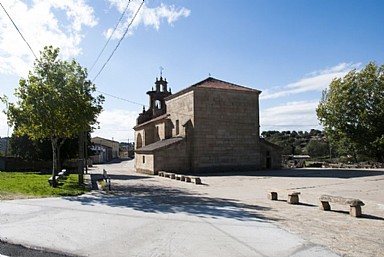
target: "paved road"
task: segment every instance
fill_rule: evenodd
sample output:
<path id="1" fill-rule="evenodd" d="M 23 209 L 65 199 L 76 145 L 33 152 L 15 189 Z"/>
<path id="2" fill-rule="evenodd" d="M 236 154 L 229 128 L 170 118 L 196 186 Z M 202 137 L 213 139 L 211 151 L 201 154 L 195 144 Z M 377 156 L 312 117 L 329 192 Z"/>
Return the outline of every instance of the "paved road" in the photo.
<path id="1" fill-rule="evenodd" d="M 0 240 L 46 250 L 81 256 L 219 256 L 223 257 L 250 256 L 339 256 L 326 247 L 315 243 L 295 233 L 289 232 L 277 226 L 274 219 L 266 214 L 277 210 L 265 204 L 257 204 L 246 199 L 240 201 L 237 194 L 256 198 L 252 184 L 244 184 L 243 192 L 233 192 L 232 197 L 228 197 L 225 193 L 235 189 L 221 183 L 220 177 L 203 178 L 207 183 L 201 186 L 162 178 L 137 174 L 133 172 L 132 161 L 128 161 L 95 168 L 89 171 L 94 174 L 101 174 L 103 167 L 107 169 L 112 179 L 112 195 L 97 191 L 78 197 L 0 201 Z M 236 179 L 235 190 L 240 191 L 243 177 Z M 266 192 L 263 188 L 263 199 Z M 286 205 L 287 209 L 294 208 Z M 218 187 L 213 186 L 216 182 Z"/>
<path id="2" fill-rule="evenodd" d="M 0 242 L 0 257 L 22 256 L 33 257 L 68 257 L 68 255 L 65 255 L 51 252 L 47 251 L 33 249 L 21 246 L 22 245 L 7 244 L 9 243 Z"/>

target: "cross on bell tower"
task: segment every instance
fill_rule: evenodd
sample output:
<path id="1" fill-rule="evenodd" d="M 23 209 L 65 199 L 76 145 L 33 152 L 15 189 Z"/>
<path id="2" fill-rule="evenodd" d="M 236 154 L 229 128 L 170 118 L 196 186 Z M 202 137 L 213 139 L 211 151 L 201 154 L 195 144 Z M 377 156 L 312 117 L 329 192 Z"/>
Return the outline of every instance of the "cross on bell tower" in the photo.
<path id="1" fill-rule="evenodd" d="M 146 111 L 144 107 L 142 112 L 137 120 L 137 124 L 140 124 L 157 117 L 166 113 L 166 109 L 165 98 L 170 95 L 172 94 L 170 88 L 168 91 L 168 83 L 166 79 L 162 77 L 163 67 L 160 67 L 160 78 L 156 78 L 155 84 L 155 88 L 152 87 L 152 90 L 147 92 L 149 96 L 149 107 Z"/>

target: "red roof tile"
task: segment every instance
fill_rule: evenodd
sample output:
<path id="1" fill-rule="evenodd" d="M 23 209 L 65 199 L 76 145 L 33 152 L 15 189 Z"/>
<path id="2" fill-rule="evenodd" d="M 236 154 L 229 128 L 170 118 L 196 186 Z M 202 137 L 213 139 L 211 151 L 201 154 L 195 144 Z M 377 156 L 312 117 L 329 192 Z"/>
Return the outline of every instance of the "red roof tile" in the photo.
<path id="1" fill-rule="evenodd" d="M 167 100 L 172 99 L 176 97 L 192 90 L 195 88 L 212 88 L 219 89 L 234 90 L 252 92 L 257 93 L 261 93 L 261 91 L 254 89 L 238 85 L 220 80 L 210 77 L 208 77 L 208 78 L 191 86 L 165 98 Z"/>
<path id="2" fill-rule="evenodd" d="M 238 85 L 220 80 L 210 77 L 192 86 L 196 87 L 207 88 L 214 88 L 225 89 L 236 90 L 245 91 L 256 92 L 260 92 L 260 91 L 250 88 Z"/>

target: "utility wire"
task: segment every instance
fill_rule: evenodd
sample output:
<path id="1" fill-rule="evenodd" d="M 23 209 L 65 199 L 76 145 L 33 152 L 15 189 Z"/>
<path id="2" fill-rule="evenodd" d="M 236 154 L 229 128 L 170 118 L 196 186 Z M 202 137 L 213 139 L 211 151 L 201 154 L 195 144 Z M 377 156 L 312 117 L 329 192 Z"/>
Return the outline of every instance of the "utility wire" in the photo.
<path id="1" fill-rule="evenodd" d="M 120 97 L 104 92 L 99 90 L 95 90 L 95 91 L 107 96 L 109 96 L 119 100 L 128 102 L 134 104 L 142 106 L 146 106 L 140 103 L 136 102 Z"/>
<path id="2" fill-rule="evenodd" d="M 144 0 L 143 0 L 136 12 L 131 21 L 128 25 L 123 35 L 105 63 L 104 63 L 102 67 L 93 80 L 93 83 L 103 70 L 112 57 L 115 52 L 120 45 L 122 41 L 125 37 L 128 31 L 138 14 L 144 3 Z M 0 4 L 2 8 L 22 38 L 24 42 L 25 42 L 32 53 L 36 60 L 38 60 L 38 59 L 35 53 L 32 48 L 23 35 L 1 2 L 0 3 Z M 90 70 L 92 70 L 95 65 L 99 59 L 117 28 L 125 14 L 128 8 L 129 4 L 131 0 L 129 0 L 125 9 L 123 13 L 110 36 L 107 41 Z M 96 92 L 124 101 L 134 104 L 142 106 L 146 106 L 142 104 L 137 102 L 136 102 L 120 97 L 104 92 L 97 90 L 96 91 Z M 296 125 L 291 124 L 293 125 L 263 125 L 264 127 L 273 126 L 281 126 L 279 127 L 286 126 L 314 126 L 312 125 L 303 125 L 294 124 Z M 176 114 L 188 116 L 190 116 L 183 113 L 174 112 Z"/>
<path id="3" fill-rule="evenodd" d="M 319 124 L 294 124 L 280 124 L 276 125 L 264 124 L 260 124 L 260 127 L 298 127 L 296 126 L 303 127 L 315 127 L 319 125 Z M 136 102 L 120 97 L 107 93 L 97 90 L 95 91 L 98 92 L 104 95 L 123 101 L 138 105 L 143 106 L 146 108 L 149 108 L 149 106 Z M 193 117 L 193 115 L 184 113 L 182 112 L 175 111 L 171 113 L 174 114 L 181 116 L 188 116 Z M 226 122 L 232 123 L 243 124 L 243 125 L 247 124 L 247 126 L 250 122 L 229 121 L 228 121 Z M 211 118 L 201 118 L 199 119 L 204 119 L 211 120 Z"/>
<path id="4" fill-rule="evenodd" d="M 11 17 L 8 13 L 0 1 L 0 4 L 3 9 L 9 18 L 16 29 L 22 38 L 23 40 L 27 45 L 31 51 L 35 58 L 36 59 L 38 59 L 36 55 L 31 47 L 27 41 L 24 37 L 20 30 L 19 30 L 17 26 L 14 22 Z"/>
<path id="5" fill-rule="evenodd" d="M 111 39 L 115 32 L 117 28 L 121 22 L 123 18 L 124 17 L 127 10 L 131 1 L 132 0 L 128 0 L 128 2 L 126 6 L 124 11 L 121 16 L 113 30 L 104 46 L 98 56 L 95 61 L 92 65 L 89 71 L 90 74 L 91 72 L 101 56 Z"/>
<path id="6" fill-rule="evenodd" d="M 144 0 L 143 0 L 136 12 L 132 18 L 130 23 L 128 25 L 123 35 L 120 39 L 114 50 L 112 52 L 109 57 L 103 65 L 99 72 L 96 75 L 92 81 L 93 82 L 94 82 L 103 70 L 112 57 L 114 53 L 115 53 L 117 49 L 120 45 L 122 41 L 125 37 L 127 33 L 133 22 L 137 16 L 144 3 Z"/>

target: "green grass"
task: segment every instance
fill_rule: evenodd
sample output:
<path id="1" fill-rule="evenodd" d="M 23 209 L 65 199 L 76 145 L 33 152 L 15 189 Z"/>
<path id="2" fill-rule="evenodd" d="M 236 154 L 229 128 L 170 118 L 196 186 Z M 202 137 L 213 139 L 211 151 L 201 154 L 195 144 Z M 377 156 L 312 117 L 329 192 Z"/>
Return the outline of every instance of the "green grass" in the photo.
<path id="1" fill-rule="evenodd" d="M 59 181 L 59 185 L 55 188 L 51 187 L 48 182 L 48 178 L 52 175 L 42 174 L 35 172 L 0 172 L 0 199 L 34 198 L 52 197 L 59 196 L 75 196 L 80 195 L 90 190 L 85 189 L 84 186 L 78 185 L 78 175 L 72 174 L 63 179 Z"/>

